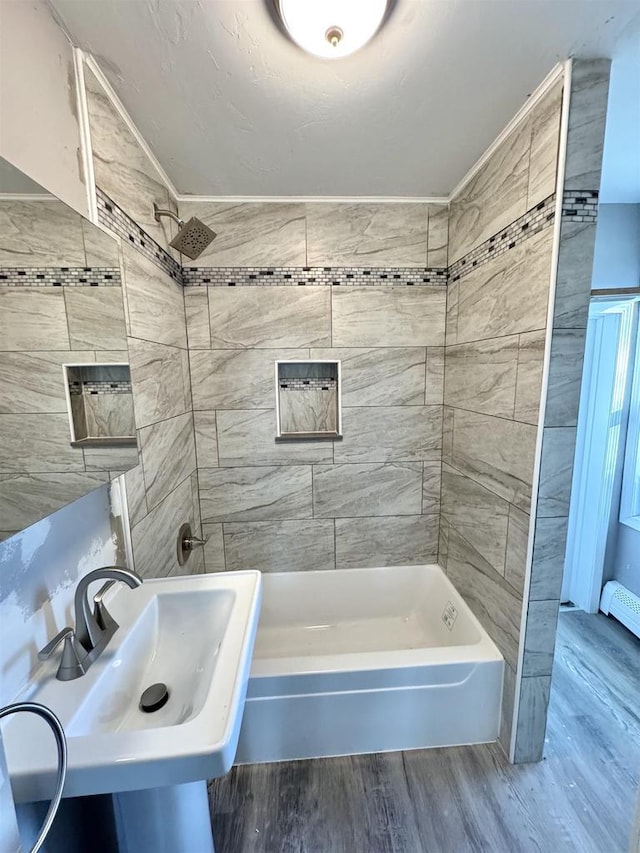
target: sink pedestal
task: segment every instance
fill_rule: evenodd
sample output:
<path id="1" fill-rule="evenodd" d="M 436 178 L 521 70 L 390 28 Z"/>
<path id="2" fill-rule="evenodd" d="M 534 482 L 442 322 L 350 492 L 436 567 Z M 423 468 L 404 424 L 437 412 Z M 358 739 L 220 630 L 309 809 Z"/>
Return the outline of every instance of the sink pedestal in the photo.
<path id="1" fill-rule="evenodd" d="M 139 853 L 146 850 L 155 853 L 215 853 L 212 833 L 206 780 L 172 786 L 124 792 L 113 794 L 113 800 L 117 831 L 119 853 Z"/>

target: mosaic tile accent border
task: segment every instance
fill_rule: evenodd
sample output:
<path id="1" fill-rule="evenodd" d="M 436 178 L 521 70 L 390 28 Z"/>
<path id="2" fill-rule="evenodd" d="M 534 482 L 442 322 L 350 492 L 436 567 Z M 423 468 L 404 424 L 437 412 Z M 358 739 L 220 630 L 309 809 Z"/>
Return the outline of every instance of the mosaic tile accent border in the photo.
<path id="1" fill-rule="evenodd" d="M 398 285 L 421 286 L 447 286 L 447 268 L 388 268 L 374 269 L 354 267 L 341 268 L 327 267 L 318 268 L 306 267 L 261 268 L 255 267 L 231 267 L 223 268 L 185 267 L 183 271 L 183 284 L 188 287 L 207 286 L 216 287 L 239 286 L 303 286 L 307 285 L 322 286 L 381 286 Z"/>
<path id="2" fill-rule="evenodd" d="M 553 224 L 555 217 L 555 194 L 552 194 L 516 220 L 454 263 L 449 268 L 449 281 L 457 281 L 464 275 L 496 257 L 503 254 Z"/>
<path id="3" fill-rule="evenodd" d="M 598 202 L 599 195 L 598 191 L 572 190 L 565 190 L 563 194 L 562 215 L 563 220 L 595 224 L 597 220 Z"/>
<path id="4" fill-rule="evenodd" d="M 40 287 L 61 286 L 72 287 L 121 286 L 120 268 L 87 267 L 83 268 L 60 267 L 62 268 L 0 268 L 0 286 L 17 287 Z"/>
<path id="5" fill-rule="evenodd" d="M 183 267 L 150 236 L 96 185 L 96 196 L 99 222 L 124 240 L 132 245 L 146 257 L 174 279 L 178 283 L 182 284 Z"/>
<path id="6" fill-rule="evenodd" d="M 83 394 L 101 395 L 108 394 L 132 394 L 132 386 L 131 381 L 122 381 L 112 382 L 105 380 L 91 380 L 83 382 L 76 381 L 69 383 L 69 391 L 71 396 L 80 396 Z"/>
<path id="7" fill-rule="evenodd" d="M 298 267 L 183 267 L 97 186 L 98 220 L 123 239 L 127 241 L 184 287 L 289 286 L 445 286 L 494 258 L 503 254 L 553 224 L 555 217 L 555 194 L 551 195 L 449 267 L 424 268 Z M 598 191 L 568 190 L 563 193 L 562 216 L 569 221 L 595 223 L 597 219 Z M 114 270 L 78 270 L 78 280 L 81 273 L 113 273 Z M 21 277 L 37 271 L 11 270 Z M 60 284 L 59 275 L 56 280 L 46 280 L 45 284 Z M 36 286 L 43 281 L 30 281 L 29 286 Z M 14 275 L 10 283 L 17 283 L 21 280 Z M 96 284 L 79 279 L 78 283 Z M 53 271 L 37 270 L 39 274 Z M 0 271 L 0 285 L 3 277 Z"/>
<path id="8" fill-rule="evenodd" d="M 322 390 L 327 391 L 332 390 L 337 387 L 337 381 L 334 377 L 321 378 L 316 377 L 308 379 L 298 378 L 293 378 L 280 381 L 279 385 L 281 389 L 300 390 Z"/>

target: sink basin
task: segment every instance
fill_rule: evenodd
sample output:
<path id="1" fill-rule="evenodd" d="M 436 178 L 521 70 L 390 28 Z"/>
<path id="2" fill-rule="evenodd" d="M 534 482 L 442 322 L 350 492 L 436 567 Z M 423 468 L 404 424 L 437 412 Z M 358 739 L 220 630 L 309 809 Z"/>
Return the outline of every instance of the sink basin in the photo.
<path id="1" fill-rule="evenodd" d="M 260 572 L 246 571 L 144 581 L 141 587 L 131 590 L 116 585 L 106 603 L 120 627 L 105 650 L 84 676 L 66 683 L 56 680 L 57 658 L 40 668 L 18 700 L 41 702 L 53 710 L 61 720 L 68 739 L 68 771 L 65 796 L 77 796 L 183 784 L 225 774 L 234 762 L 260 608 L 261 582 Z M 2 730 L 14 795 L 17 803 L 49 798 L 55 775 L 55 750 L 49 733 L 37 718 L 22 714 L 9 719 Z M 150 714 L 139 709 L 140 697 L 146 688 L 159 681 L 166 684 L 170 693 L 166 705 Z"/>

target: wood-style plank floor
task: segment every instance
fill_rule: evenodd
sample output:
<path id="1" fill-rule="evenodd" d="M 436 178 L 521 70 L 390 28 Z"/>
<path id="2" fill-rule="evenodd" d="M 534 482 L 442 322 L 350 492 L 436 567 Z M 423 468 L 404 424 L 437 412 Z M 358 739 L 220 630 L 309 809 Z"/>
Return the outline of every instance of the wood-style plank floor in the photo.
<path id="1" fill-rule="evenodd" d="M 211 785 L 210 798 L 216 853 L 490 853 L 627 853 L 640 772 L 640 641 L 612 618 L 567 611 L 560 616 L 545 758 L 540 764 L 510 766 L 496 744 L 238 767 Z"/>

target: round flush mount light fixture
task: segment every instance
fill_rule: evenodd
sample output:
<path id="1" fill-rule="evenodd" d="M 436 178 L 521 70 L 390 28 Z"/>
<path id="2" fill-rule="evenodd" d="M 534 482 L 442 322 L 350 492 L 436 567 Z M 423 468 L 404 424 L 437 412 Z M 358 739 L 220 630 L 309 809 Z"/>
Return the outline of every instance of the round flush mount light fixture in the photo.
<path id="1" fill-rule="evenodd" d="M 351 54 L 363 46 L 375 35 L 385 16 L 390 0 L 276 0 L 277 9 L 284 25 L 291 38 L 303 49 L 317 56 L 328 59 L 340 58 Z"/>

